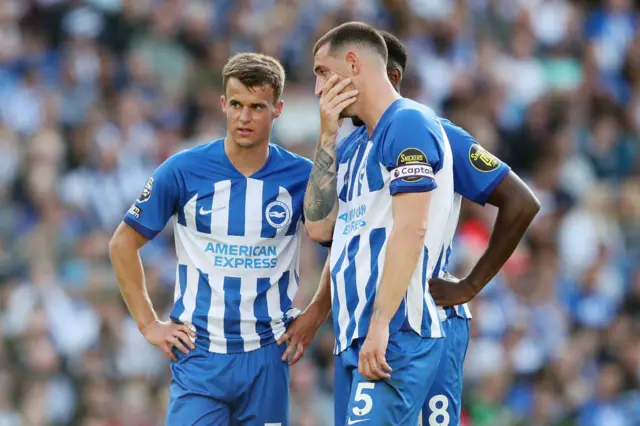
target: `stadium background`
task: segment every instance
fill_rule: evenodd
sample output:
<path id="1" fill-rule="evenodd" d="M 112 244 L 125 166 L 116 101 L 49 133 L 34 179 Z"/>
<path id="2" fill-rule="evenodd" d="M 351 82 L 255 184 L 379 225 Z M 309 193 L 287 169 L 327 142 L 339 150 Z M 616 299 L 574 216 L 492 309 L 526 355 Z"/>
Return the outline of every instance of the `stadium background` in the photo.
<path id="1" fill-rule="evenodd" d="M 169 380 L 168 361 L 144 340 L 125 311 L 107 255 L 108 238 L 154 167 L 174 152 L 224 135 L 225 125 L 219 106 L 222 66 L 233 52 L 258 51 L 279 57 L 287 69 L 284 116 L 277 121 L 274 141 L 307 157 L 313 154 L 318 126 L 317 100 L 313 97 L 310 48 L 317 36 L 336 24 L 352 19 L 363 20 L 398 34 L 409 46 L 410 62 L 403 93 L 425 103 L 463 127 L 526 179 L 543 204 L 526 240 L 501 273 L 473 303 L 474 320 L 465 376 L 464 425 L 546 425 L 621 426 L 640 424 L 640 41 L 638 5 L 629 0 L 588 1 L 538 0 L 2 0 L 0 8 L 0 425 L 152 426 L 162 424 Z M 298 426 L 323 426 L 332 424 L 332 334 L 330 327 L 322 330 L 304 360 L 292 369 L 291 424 Z M 148 285 L 157 308 L 165 317 L 172 300 L 174 273 L 173 244 L 169 228 L 143 250 Z M 462 276 L 486 245 L 495 210 L 465 205 L 456 240 L 455 272 Z M 302 292 L 297 304 L 306 305 L 316 285 L 324 253 L 306 240 L 302 249 Z"/>

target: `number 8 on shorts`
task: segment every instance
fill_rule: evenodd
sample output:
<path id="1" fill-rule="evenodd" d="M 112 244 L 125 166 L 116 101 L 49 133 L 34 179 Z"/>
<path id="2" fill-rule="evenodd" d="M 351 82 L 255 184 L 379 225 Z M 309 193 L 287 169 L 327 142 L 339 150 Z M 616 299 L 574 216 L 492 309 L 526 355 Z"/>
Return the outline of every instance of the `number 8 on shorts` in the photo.
<path id="1" fill-rule="evenodd" d="M 448 398 L 444 395 L 435 395 L 429 400 L 428 405 L 430 412 L 428 419 L 428 426 L 449 426 L 450 422 L 450 416 L 447 410 L 449 406 L 449 402 Z"/>

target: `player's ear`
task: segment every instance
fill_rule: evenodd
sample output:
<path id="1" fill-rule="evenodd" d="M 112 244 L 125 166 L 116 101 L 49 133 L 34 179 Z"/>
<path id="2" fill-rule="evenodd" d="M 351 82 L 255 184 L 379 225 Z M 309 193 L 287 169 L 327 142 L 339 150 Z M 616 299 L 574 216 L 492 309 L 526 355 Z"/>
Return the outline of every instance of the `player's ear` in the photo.
<path id="1" fill-rule="evenodd" d="M 348 71 L 351 75 L 355 75 L 359 74 L 361 65 L 360 59 L 356 53 L 352 51 L 348 51 L 345 57 Z"/>
<path id="2" fill-rule="evenodd" d="M 226 113 L 226 99 L 224 95 L 223 94 L 220 98 L 221 105 L 222 111 L 225 115 Z"/>
<path id="3" fill-rule="evenodd" d="M 276 104 L 274 108 L 273 118 L 279 118 L 280 114 L 281 115 L 284 104 L 283 100 L 279 100 Z"/>
<path id="4" fill-rule="evenodd" d="M 401 74 L 399 70 L 397 69 L 393 69 L 389 71 L 388 72 L 388 77 L 393 86 L 397 88 L 401 78 Z"/>

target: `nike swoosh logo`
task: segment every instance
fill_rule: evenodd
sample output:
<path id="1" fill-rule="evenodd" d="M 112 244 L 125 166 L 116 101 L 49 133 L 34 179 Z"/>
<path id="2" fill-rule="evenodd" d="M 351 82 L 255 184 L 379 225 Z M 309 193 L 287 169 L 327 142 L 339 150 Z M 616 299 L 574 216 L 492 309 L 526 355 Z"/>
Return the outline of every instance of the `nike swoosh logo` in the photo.
<path id="1" fill-rule="evenodd" d="M 348 425 L 352 425 L 358 423 L 368 421 L 369 419 L 351 420 L 349 417 L 347 423 Z"/>
<path id="2" fill-rule="evenodd" d="M 210 210 L 205 210 L 202 206 L 200 209 L 199 213 L 202 215 L 206 215 L 211 214 L 218 211 L 225 209 L 226 207 L 222 206 L 224 207 L 220 207 Z"/>

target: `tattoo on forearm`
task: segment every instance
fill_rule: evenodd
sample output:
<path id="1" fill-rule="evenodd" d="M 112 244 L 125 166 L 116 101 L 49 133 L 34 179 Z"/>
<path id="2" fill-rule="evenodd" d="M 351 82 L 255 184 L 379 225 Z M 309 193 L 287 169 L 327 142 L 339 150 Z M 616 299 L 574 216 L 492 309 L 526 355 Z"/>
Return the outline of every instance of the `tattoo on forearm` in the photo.
<path id="1" fill-rule="evenodd" d="M 337 200 L 336 175 L 336 164 L 335 151 L 328 150 L 320 145 L 317 150 L 307 189 L 305 196 L 304 207 L 305 214 L 308 219 L 312 221 L 318 221 L 327 217 L 332 211 Z"/>

